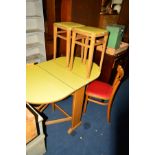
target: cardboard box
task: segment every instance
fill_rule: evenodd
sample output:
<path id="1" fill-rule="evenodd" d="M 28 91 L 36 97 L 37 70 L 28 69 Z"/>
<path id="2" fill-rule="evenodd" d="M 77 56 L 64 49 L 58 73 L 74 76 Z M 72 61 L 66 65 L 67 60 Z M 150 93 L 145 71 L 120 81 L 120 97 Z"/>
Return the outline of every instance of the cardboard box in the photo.
<path id="1" fill-rule="evenodd" d="M 34 139 L 37 135 L 37 130 L 35 117 L 31 110 L 27 108 L 26 109 L 26 143 L 27 143 Z"/>
<path id="2" fill-rule="evenodd" d="M 43 132 L 43 123 L 42 125 L 43 119 L 35 109 L 33 109 L 33 107 L 28 104 L 26 104 L 27 108 L 26 112 L 27 114 L 26 118 L 27 120 L 27 129 L 26 133 L 27 131 L 26 139 L 27 137 L 26 142 L 26 155 L 41 155 L 45 154 L 46 150 L 45 145 L 45 136 Z"/>

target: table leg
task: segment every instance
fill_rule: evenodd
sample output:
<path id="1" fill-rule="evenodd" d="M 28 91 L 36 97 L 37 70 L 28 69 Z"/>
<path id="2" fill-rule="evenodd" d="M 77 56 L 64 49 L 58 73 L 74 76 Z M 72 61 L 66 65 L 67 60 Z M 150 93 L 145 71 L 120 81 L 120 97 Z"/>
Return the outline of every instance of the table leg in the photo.
<path id="1" fill-rule="evenodd" d="M 69 134 L 74 130 L 80 125 L 81 125 L 81 118 L 82 110 L 84 95 L 85 90 L 85 86 L 81 88 L 76 91 L 73 96 L 73 100 L 72 111 L 72 124 L 70 128 L 68 130 L 68 134 Z"/>

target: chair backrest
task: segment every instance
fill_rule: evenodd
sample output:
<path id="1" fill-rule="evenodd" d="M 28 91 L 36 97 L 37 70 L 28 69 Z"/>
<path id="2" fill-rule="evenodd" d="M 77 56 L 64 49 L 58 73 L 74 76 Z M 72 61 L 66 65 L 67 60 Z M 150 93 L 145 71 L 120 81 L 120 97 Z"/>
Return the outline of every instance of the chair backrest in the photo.
<path id="1" fill-rule="evenodd" d="M 115 85 L 119 85 L 119 84 L 124 75 L 124 71 L 122 67 L 123 66 L 118 65 L 117 69 L 117 73 L 113 82 L 112 86 L 115 87 L 117 86 Z"/>
<path id="2" fill-rule="evenodd" d="M 113 88 L 111 100 L 112 100 L 118 87 L 120 83 L 122 78 L 123 78 L 124 74 L 124 71 L 121 65 L 118 65 L 117 70 L 117 72 L 114 80 L 112 86 Z"/>
<path id="3" fill-rule="evenodd" d="M 108 103 L 107 114 L 107 118 L 109 123 L 110 121 L 110 117 L 111 109 L 113 102 L 114 97 L 120 83 L 122 78 L 123 78 L 124 74 L 124 70 L 123 70 L 122 66 L 118 65 L 117 69 L 117 73 L 114 80 L 112 87 L 113 87 L 112 93 Z"/>

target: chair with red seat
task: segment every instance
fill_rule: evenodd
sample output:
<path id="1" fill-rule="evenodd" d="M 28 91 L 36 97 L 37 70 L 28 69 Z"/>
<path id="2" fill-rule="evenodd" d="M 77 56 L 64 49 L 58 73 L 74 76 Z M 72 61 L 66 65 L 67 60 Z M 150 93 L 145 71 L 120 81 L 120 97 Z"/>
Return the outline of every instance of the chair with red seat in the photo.
<path id="1" fill-rule="evenodd" d="M 96 80 L 89 84 L 86 89 L 86 96 L 84 106 L 84 114 L 86 111 L 86 109 L 88 101 L 89 101 L 102 105 L 106 105 L 107 107 L 107 121 L 110 122 L 110 117 L 111 109 L 114 97 L 120 83 L 122 78 L 123 78 L 124 74 L 124 70 L 123 69 L 119 64 L 117 68 L 117 73 L 114 80 L 113 84 L 111 85 L 107 83 Z M 104 102 L 104 101 L 108 101 L 109 102 Z"/>

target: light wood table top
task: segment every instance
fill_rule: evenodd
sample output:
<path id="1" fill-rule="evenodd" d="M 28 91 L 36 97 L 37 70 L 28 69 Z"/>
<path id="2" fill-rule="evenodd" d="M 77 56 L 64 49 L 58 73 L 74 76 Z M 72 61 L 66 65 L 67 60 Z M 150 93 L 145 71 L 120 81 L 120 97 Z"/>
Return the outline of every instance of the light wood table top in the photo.
<path id="1" fill-rule="evenodd" d="M 68 86 L 54 77 L 49 74 L 38 66 L 36 65 L 34 65 L 32 66 L 27 67 L 26 72 L 26 98 L 27 102 L 35 104 L 45 104 L 49 103 L 53 101 L 58 101 L 66 97 L 65 94 L 69 94 L 74 90 Z"/>
<path id="2" fill-rule="evenodd" d="M 99 77 L 100 73 L 98 65 L 97 66 L 94 62 L 93 65 L 91 75 L 89 79 L 86 79 L 86 65 L 82 64 L 80 58 L 76 57 L 74 61 L 74 66 L 71 72 L 66 66 L 66 58 L 64 57 L 60 57 L 54 60 L 50 60 L 36 65 L 27 66 L 26 73 L 26 101 L 33 104 L 45 104 L 59 101 L 70 95 L 80 88 L 86 85 L 92 81 Z"/>

